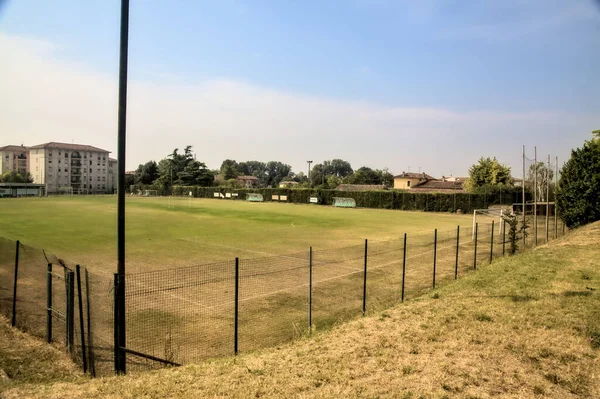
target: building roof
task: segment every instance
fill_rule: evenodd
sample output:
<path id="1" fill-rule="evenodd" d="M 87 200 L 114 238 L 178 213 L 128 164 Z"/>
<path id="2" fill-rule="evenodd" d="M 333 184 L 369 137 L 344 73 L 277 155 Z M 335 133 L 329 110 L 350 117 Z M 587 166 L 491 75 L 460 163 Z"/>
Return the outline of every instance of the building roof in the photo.
<path id="1" fill-rule="evenodd" d="M 62 149 L 78 151 L 87 151 L 100 152 L 111 153 L 109 151 L 92 146 L 88 145 L 75 144 L 55 142 L 46 143 L 30 147 L 30 149 L 46 148 L 49 149 Z"/>
<path id="2" fill-rule="evenodd" d="M 8 146 L 0 147 L 0 151 L 10 151 L 15 152 L 24 151 L 28 151 L 29 149 L 28 147 L 16 145 L 6 145 Z"/>
<path id="3" fill-rule="evenodd" d="M 428 179 L 433 179 L 435 178 L 431 176 L 423 172 L 424 173 L 405 172 L 403 172 L 399 175 L 393 177 L 396 178 L 400 178 L 421 179 L 425 179 L 430 180 Z"/>
<path id="4" fill-rule="evenodd" d="M 348 184 L 342 184 L 338 186 L 337 185 L 336 190 L 341 191 L 364 191 L 381 190 L 385 189 L 385 185 L 368 185 Z"/>
<path id="5" fill-rule="evenodd" d="M 109 162 L 118 162 L 118 160 L 114 158 L 110 157 L 108 159 Z"/>
<path id="6" fill-rule="evenodd" d="M 464 182 L 460 181 L 456 181 L 454 182 L 450 181 L 434 180 L 430 180 L 414 185 L 410 190 L 414 190 L 441 191 L 463 191 L 463 186 Z"/>
<path id="7" fill-rule="evenodd" d="M 258 178 L 254 176 L 239 176 L 235 179 L 242 180 L 258 180 Z"/>

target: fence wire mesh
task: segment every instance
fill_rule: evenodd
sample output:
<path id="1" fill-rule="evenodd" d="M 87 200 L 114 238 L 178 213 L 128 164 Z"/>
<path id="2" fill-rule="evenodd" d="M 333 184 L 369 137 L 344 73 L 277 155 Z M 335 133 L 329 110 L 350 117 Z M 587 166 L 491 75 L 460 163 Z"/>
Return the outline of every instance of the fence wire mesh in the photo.
<path id="1" fill-rule="evenodd" d="M 402 302 L 402 286 L 405 300 L 421 295 L 434 287 L 438 287 L 477 268 L 484 267 L 495 259 L 509 255 L 511 241 L 508 223 L 484 223 L 476 226 L 437 232 L 437 241 L 433 232 L 408 235 L 405 248 L 403 237 L 384 241 L 368 241 L 361 245 L 252 259 L 245 259 L 125 275 L 127 369 L 131 371 L 162 367 L 166 364 L 182 364 L 235 354 L 235 349 L 244 352 L 281 344 L 302 336 L 314 329 L 320 330 L 363 314 L 363 305 L 368 315 Z M 68 347 L 67 309 L 72 306 L 70 315 L 73 319 L 70 350 L 74 360 L 80 364 L 84 362 L 94 375 L 108 375 L 114 372 L 114 312 L 115 290 L 113 276 L 81 268 L 81 286 L 74 280 L 75 291 L 70 294 L 68 276 L 76 267 L 43 250 L 19 244 L 16 302 L 13 294 L 17 242 L 0 238 L 0 311 L 10 319 L 15 304 L 17 326 L 39 337 L 47 337 L 47 294 L 51 292 L 52 308 L 52 336 L 55 346 Z M 560 219 L 549 218 L 548 239 L 563 236 L 565 229 Z M 517 237 L 519 253 L 535 244 L 529 228 L 526 249 L 522 245 L 522 238 Z M 51 291 L 48 292 L 48 263 L 52 263 Z M 537 230 L 546 232 L 546 223 L 541 228 L 538 220 Z M 527 223 L 534 222 L 532 215 L 527 215 Z M 78 308 L 81 290 L 81 314 Z"/>

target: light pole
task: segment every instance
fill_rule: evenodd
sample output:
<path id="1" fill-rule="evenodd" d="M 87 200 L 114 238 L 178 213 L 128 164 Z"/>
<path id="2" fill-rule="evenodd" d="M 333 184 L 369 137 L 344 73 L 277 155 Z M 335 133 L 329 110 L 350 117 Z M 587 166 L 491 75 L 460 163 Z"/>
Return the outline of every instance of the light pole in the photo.
<path id="1" fill-rule="evenodd" d="M 311 182 L 310 175 L 311 167 L 311 163 L 314 161 L 310 160 L 308 162 L 307 160 L 308 168 L 308 176 L 309 184 L 309 188 L 311 188 Z"/>

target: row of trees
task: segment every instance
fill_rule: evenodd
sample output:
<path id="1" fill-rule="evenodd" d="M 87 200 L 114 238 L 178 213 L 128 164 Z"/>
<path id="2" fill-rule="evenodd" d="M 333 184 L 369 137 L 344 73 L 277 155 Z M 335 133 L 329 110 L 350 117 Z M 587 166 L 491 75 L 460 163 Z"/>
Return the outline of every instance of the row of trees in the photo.
<path id="1" fill-rule="evenodd" d="M 262 187 L 276 187 L 283 182 L 294 182 L 296 187 L 308 187 L 328 189 L 332 189 L 343 183 L 393 186 L 393 176 L 387 169 L 379 170 L 364 166 L 354 171 L 349 162 L 341 159 L 333 159 L 314 165 L 310 172 L 310 177 L 303 172 L 294 173 L 291 166 L 279 161 L 249 161 L 239 162 L 229 159 L 224 160 L 218 170 L 209 170 L 204 163 L 197 160 L 191 146 L 187 146 L 181 154 L 177 148 L 168 156 L 158 162 L 152 161 L 139 165 L 134 175 L 128 175 L 126 185 L 151 186 L 162 191 L 174 185 L 193 186 L 219 186 L 238 187 L 242 184 L 237 178 L 241 176 L 253 176 L 257 178 L 257 186 Z"/>
<path id="2" fill-rule="evenodd" d="M 505 192 L 521 190 L 521 188 L 515 186 L 514 179 L 511 175 L 511 168 L 505 165 L 500 164 L 496 158 L 482 158 L 469 169 L 469 177 L 465 183 L 465 188 L 468 192 L 477 193 L 485 192 L 490 193 L 501 191 Z M 525 187 L 530 193 L 535 191 L 538 200 L 543 201 L 551 200 L 547 196 L 547 191 L 554 192 L 554 171 L 543 162 L 538 162 L 531 165 L 527 172 Z"/>

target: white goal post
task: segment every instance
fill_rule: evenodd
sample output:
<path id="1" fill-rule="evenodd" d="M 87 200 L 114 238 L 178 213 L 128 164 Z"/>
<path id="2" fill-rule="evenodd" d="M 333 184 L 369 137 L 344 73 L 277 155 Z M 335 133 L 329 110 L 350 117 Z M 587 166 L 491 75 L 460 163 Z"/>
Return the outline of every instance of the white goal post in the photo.
<path id="1" fill-rule="evenodd" d="M 473 212 L 472 238 L 474 238 L 476 225 L 479 221 L 483 220 L 488 222 L 495 221 L 498 229 L 498 233 L 502 235 L 504 226 L 503 219 L 503 215 L 508 213 L 506 209 L 500 208 L 489 208 L 487 209 L 475 209 Z"/>
<path id="2" fill-rule="evenodd" d="M 158 196 L 157 191 L 158 190 L 144 190 L 143 196 L 146 197 L 153 197 Z"/>

